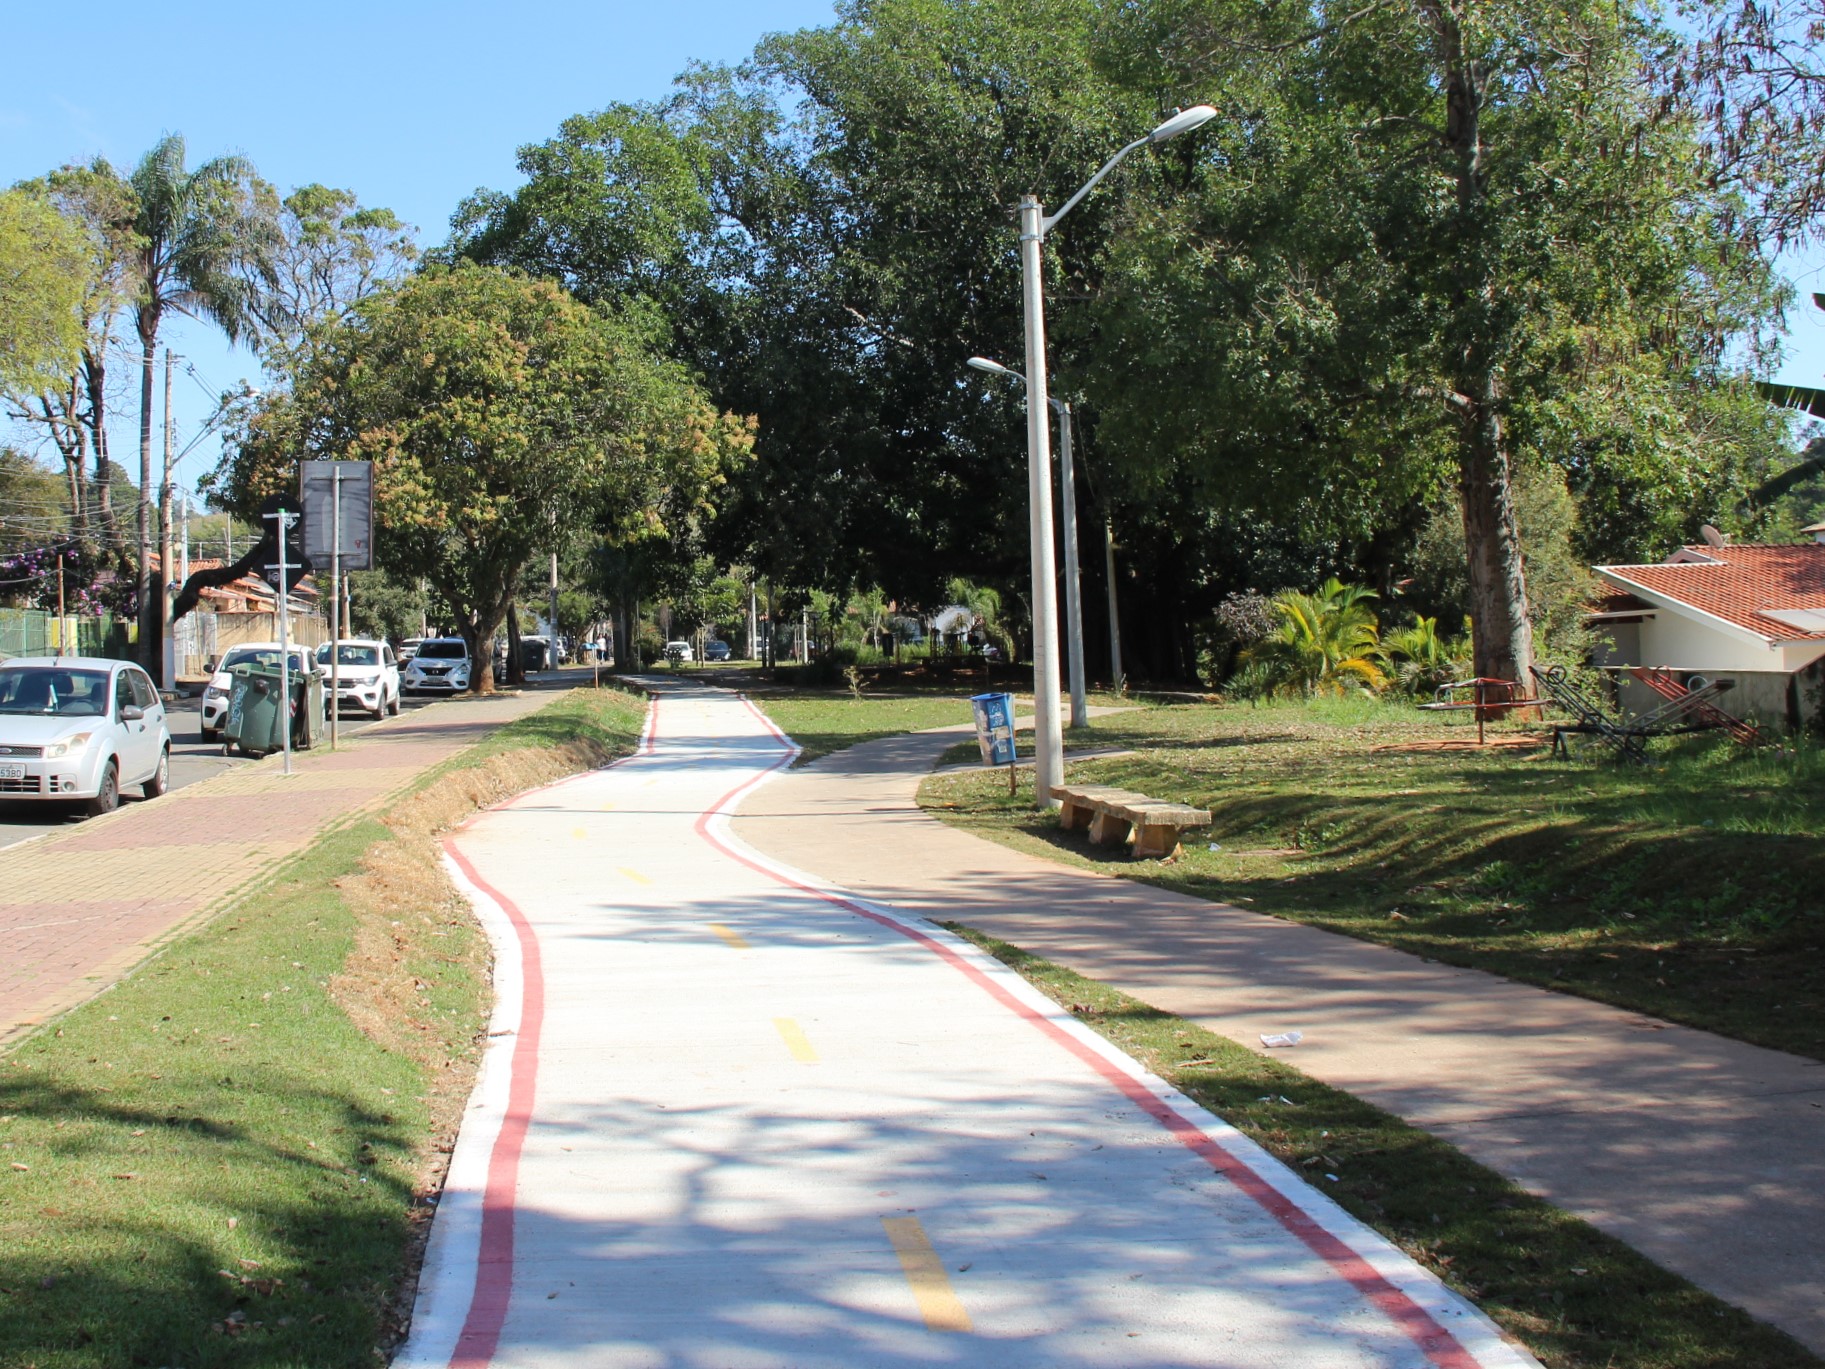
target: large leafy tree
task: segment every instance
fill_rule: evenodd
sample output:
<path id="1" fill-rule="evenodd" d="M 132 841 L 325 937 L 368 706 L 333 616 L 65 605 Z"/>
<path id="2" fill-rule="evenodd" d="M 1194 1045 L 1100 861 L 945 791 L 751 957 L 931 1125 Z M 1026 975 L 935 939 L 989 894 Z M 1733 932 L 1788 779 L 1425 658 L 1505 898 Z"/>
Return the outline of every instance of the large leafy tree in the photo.
<path id="1" fill-rule="evenodd" d="M 1138 6 L 1125 18 L 1138 65 L 1224 83 L 1231 93 L 1217 157 L 1199 170 L 1196 192 L 1166 204 L 1140 204 L 1116 248 L 1102 308 L 1112 355 L 1141 355 L 1178 381 L 1174 405 L 1146 405 L 1107 363 L 1098 372 L 1110 434 L 1151 457 L 1151 465 L 1277 508 L 1314 504 L 1383 518 L 1448 483 L 1462 514 L 1477 674 L 1523 680 L 1534 656 L 1525 559 L 1512 490 L 1520 461 L 1556 461 L 1585 486 L 1627 479 L 1642 489 L 1716 430 L 1703 419 L 1704 398 L 1724 382 L 1727 347 L 1774 304 L 1764 260 L 1718 237 L 1729 206 L 1705 181 L 1690 124 L 1658 97 L 1653 74 L 1676 46 L 1642 8 L 1576 0 L 1327 0 L 1239 9 L 1218 3 Z"/>
<path id="2" fill-rule="evenodd" d="M 15 414 L 45 431 L 65 462 L 73 521 L 80 535 L 94 525 L 100 536 L 116 553 L 121 546 L 112 508 L 113 483 L 108 438 L 108 361 L 135 264 L 134 195 L 124 179 L 106 160 L 98 157 L 90 165 L 66 167 L 28 186 L 45 197 L 81 237 L 86 258 L 81 275 L 83 290 L 77 312 L 80 326 L 80 355 L 74 367 L 54 380 L 12 393 Z M 93 484 L 84 472 L 92 456 Z"/>
<path id="3" fill-rule="evenodd" d="M 81 307 L 88 277 L 85 247 L 79 228 L 65 220 L 45 197 L 25 188 L 0 192 L 0 390 L 15 392 L 55 383 L 72 369 L 81 345 Z"/>
<path id="4" fill-rule="evenodd" d="M 295 483 L 295 458 L 372 460 L 376 471 L 376 553 L 381 567 L 401 578 L 422 577 L 453 612 L 474 659 L 485 663 L 479 685 L 491 688 L 491 644 L 532 557 L 593 530 L 627 544 L 668 535 L 667 516 L 699 510 L 752 444 L 751 424 L 712 408 L 684 370 L 657 354 L 648 325 L 589 308 L 552 283 L 468 264 L 432 270 L 357 303 L 341 317 L 320 326 L 296 357 L 291 389 L 268 400 L 237 437 L 227 486 L 239 511 L 249 510 L 263 493 Z"/>
<path id="5" fill-rule="evenodd" d="M 127 178 L 134 197 L 135 252 L 132 267 L 132 315 L 141 350 L 139 444 L 141 497 L 138 516 L 139 560 L 138 590 L 144 643 L 155 642 L 161 615 L 150 594 L 151 494 L 158 486 L 153 474 L 154 368 L 160 329 L 171 311 L 217 324 L 232 341 L 254 335 L 262 325 L 276 244 L 278 198 L 244 157 L 221 156 L 189 170 L 183 136 L 171 133 L 158 141 Z"/>

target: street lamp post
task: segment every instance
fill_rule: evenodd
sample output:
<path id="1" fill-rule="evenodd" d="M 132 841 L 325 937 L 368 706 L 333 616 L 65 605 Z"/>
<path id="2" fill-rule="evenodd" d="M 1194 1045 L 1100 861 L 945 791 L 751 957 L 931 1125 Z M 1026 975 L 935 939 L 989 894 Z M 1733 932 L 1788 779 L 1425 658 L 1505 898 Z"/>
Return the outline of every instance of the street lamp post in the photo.
<path id="1" fill-rule="evenodd" d="M 1066 591 L 1067 671 L 1071 704 L 1071 728 L 1087 726 L 1087 699 L 1083 645 L 1074 479 L 1072 459 L 1073 417 L 1069 403 L 1048 395 L 1048 402 L 1060 418 L 1060 471 Z M 968 359 L 968 366 L 991 374 L 1009 377 L 1026 383 L 1027 376 L 988 358 L 977 356 Z"/>
<path id="2" fill-rule="evenodd" d="M 1050 490 L 1050 434 L 1040 246 L 1051 230 L 1131 153 L 1201 126 L 1216 114 L 1212 106 L 1198 105 L 1180 112 L 1117 152 L 1049 218 L 1035 195 L 1023 196 L 1019 208 L 1019 234 L 1028 394 L 1029 483 L 1034 637 L 1035 748 L 1035 805 L 1043 809 L 1056 805 L 1053 790 L 1063 777 L 1062 736 L 1058 713 L 1060 681 L 1056 645 L 1055 557 L 1053 547 Z"/>

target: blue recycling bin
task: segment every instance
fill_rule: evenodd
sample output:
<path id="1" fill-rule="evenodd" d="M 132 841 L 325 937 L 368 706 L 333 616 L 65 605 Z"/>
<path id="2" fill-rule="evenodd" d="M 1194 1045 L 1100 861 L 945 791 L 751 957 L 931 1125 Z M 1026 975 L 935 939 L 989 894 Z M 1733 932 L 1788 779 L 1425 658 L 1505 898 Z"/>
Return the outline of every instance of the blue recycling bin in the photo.
<path id="1" fill-rule="evenodd" d="M 1015 757 L 1014 722 L 1014 695 L 1005 693 L 986 693 L 970 697 L 977 736 L 984 764 L 999 766 L 1013 764 Z"/>

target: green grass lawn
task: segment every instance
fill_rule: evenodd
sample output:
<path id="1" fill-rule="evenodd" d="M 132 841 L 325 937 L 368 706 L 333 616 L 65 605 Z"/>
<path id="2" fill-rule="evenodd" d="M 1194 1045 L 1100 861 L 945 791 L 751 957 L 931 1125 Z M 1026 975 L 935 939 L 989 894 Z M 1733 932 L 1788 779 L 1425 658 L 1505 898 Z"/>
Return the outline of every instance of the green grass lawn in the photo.
<path id="1" fill-rule="evenodd" d="M 956 930 L 1004 961 L 1083 1021 L 1258 1143 L 1477 1304 L 1551 1369 L 1797 1369 L 1822 1363 L 1796 1342 L 1656 1265 L 1620 1241 L 1534 1197 L 1445 1143 L 1358 1098 L 1311 1079 L 1298 1070 L 1020 950 L 959 925 Z"/>
<path id="2" fill-rule="evenodd" d="M 1151 708 L 1095 720 L 1070 740 L 1131 748 L 1131 755 L 1071 763 L 1069 780 L 1114 784 L 1211 809 L 1215 819 L 1169 864 L 1097 850 L 1031 808 L 1028 796 L 1010 801 L 1001 778 L 966 772 L 930 778 L 920 794 L 929 811 L 970 830 L 1055 857 L 1674 1020 L 1825 1060 L 1825 911 L 1816 894 L 1825 879 L 1825 758 L 1814 745 L 1750 752 L 1714 736 L 1656 742 L 1649 766 L 1626 766 L 1591 748 L 1554 760 L 1545 748 L 1432 750 L 1440 741 L 1473 742 L 1474 727 L 1388 704 L 1349 700 L 1307 705 L 1195 705 Z"/>
<path id="3" fill-rule="evenodd" d="M 856 697 L 848 692 L 799 692 L 788 695 L 756 695 L 755 703 L 804 750 L 797 763 L 802 764 L 868 740 L 949 725 L 970 725 L 972 717 L 967 693 L 939 692 Z"/>
<path id="4" fill-rule="evenodd" d="M 272 882 L 171 947 L 123 983 L 0 1057 L 0 1366 L 47 1369 L 372 1366 L 396 1331 L 415 1241 L 429 1212 L 422 1197 L 452 1079 L 460 1096 L 487 1016 L 486 952 L 470 914 L 425 878 L 414 882 L 419 902 L 392 902 L 362 918 L 346 890 L 399 864 L 403 838 L 369 819 L 336 831 L 287 865 Z M 583 738 L 599 754 L 631 750 L 644 716 L 644 700 L 610 690 L 571 693 L 438 772 L 440 791 L 493 757 L 498 765 Z M 357 999 L 387 1002 L 388 1043 L 358 1029 L 344 1006 Z M 364 932 L 383 943 L 380 955 L 359 955 Z"/>

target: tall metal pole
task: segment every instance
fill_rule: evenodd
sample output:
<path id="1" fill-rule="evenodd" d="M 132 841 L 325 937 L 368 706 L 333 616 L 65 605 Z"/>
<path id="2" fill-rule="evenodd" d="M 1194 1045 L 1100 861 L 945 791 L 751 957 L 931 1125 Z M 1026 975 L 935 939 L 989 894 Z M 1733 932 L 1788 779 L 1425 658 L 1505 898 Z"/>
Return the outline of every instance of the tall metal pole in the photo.
<path id="1" fill-rule="evenodd" d="M 160 590 L 158 604 L 161 685 L 166 689 L 175 689 L 175 644 L 172 638 L 171 606 L 174 592 L 173 573 L 171 507 L 174 448 L 174 419 L 172 403 L 174 363 L 177 357 L 168 346 L 165 355 L 164 399 L 165 410 L 164 448 L 159 499 Z"/>
<path id="2" fill-rule="evenodd" d="M 291 775 L 291 744 L 292 722 L 290 705 L 289 634 L 289 613 L 287 539 L 290 527 L 296 516 L 292 511 L 281 509 L 268 517 L 276 520 L 278 536 L 278 571 L 277 596 L 280 628 L 281 684 L 280 710 L 282 719 L 283 774 Z"/>
<path id="3" fill-rule="evenodd" d="M 1069 403 L 1052 400 L 1061 417 L 1059 450 L 1065 573 L 1068 678 L 1071 704 L 1071 728 L 1082 728 L 1088 723 L 1079 569 L 1073 461 L 1073 414 Z"/>
<path id="4" fill-rule="evenodd" d="M 1051 486 L 1050 413 L 1043 311 L 1044 307 L 1040 249 L 1044 228 L 1042 205 L 1035 195 L 1023 196 L 1019 209 L 1019 237 L 1022 274 L 1026 367 L 1028 386 L 1029 498 L 1034 655 L 1035 807 L 1044 809 L 1058 806 L 1052 792 L 1063 778 L 1062 733 L 1059 716 L 1060 676 L 1057 649 L 1056 561 L 1054 552 Z"/>
<path id="5" fill-rule="evenodd" d="M 343 634 L 341 613 L 340 532 L 340 491 L 343 473 L 339 465 L 332 471 L 332 506 L 331 519 L 332 531 L 330 593 L 330 698 L 328 708 L 330 750 L 335 751 L 339 740 L 339 666 L 340 658 L 339 643 Z"/>
<path id="6" fill-rule="evenodd" d="M 559 576 L 558 555 L 554 550 L 550 555 L 548 631 L 549 635 L 547 669 L 555 669 L 558 663 L 557 659 L 559 628 L 558 620 L 559 604 Z"/>
<path id="7" fill-rule="evenodd" d="M 1125 689 L 1125 674 L 1123 669 L 1114 541 L 1111 518 L 1105 517 L 1104 532 L 1111 660 L 1111 678 L 1113 687 L 1118 691 Z"/>

